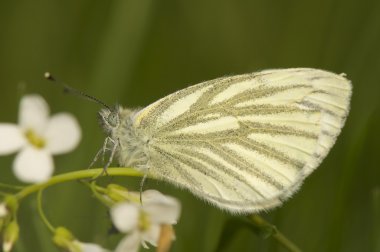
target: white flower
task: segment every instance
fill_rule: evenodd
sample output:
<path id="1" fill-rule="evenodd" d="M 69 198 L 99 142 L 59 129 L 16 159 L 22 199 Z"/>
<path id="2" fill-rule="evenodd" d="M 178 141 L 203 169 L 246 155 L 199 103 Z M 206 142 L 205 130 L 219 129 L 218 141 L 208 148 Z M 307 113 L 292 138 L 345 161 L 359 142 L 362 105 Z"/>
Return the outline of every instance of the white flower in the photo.
<path id="1" fill-rule="evenodd" d="M 77 246 L 78 246 L 81 251 L 82 252 L 110 252 L 110 251 L 105 249 L 98 245 L 93 243 L 86 243 L 75 240 L 75 241 L 72 242 Z"/>
<path id="2" fill-rule="evenodd" d="M 57 227 L 55 230 L 54 234 L 53 239 L 54 244 L 60 248 L 62 250 L 69 252 L 110 252 L 109 250 L 105 249 L 98 245 L 93 243 L 86 243 L 82 242 L 75 238 L 71 232 L 67 228 L 63 227 Z"/>
<path id="3" fill-rule="evenodd" d="M 129 202 L 121 203 L 116 204 L 111 210 L 111 218 L 116 228 L 121 232 L 129 234 L 121 240 L 116 249 L 115 252 L 129 251 L 134 252 L 138 251 L 141 243 L 146 248 L 148 247 L 147 242 L 156 247 L 160 236 L 160 234 L 162 225 L 172 225 L 176 224 L 180 214 L 180 203 L 173 197 L 166 196 L 155 190 L 148 190 L 142 193 L 142 204 Z M 172 238 L 174 240 L 174 234 Z"/>
<path id="4" fill-rule="evenodd" d="M 19 117 L 19 124 L 0 123 L 0 155 L 10 154 L 19 151 L 13 163 L 13 170 L 16 177 L 23 182 L 32 183 L 42 182 L 50 178 L 54 170 L 54 165 L 52 155 L 62 154 L 72 151 L 78 144 L 81 137 L 81 132 L 80 127 L 77 121 L 71 114 L 65 113 L 58 113 L 49 118 L 49 109 L 48 105 L 42 97 L 38 95 L 26 95 L 20 100 Z"/>

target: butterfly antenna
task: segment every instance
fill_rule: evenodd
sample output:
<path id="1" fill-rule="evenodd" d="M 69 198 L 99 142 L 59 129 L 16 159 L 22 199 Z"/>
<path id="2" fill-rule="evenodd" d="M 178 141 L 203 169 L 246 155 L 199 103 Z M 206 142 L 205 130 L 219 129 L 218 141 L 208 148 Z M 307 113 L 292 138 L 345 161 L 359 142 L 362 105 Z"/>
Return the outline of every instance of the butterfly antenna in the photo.
<path id="1" fill-rule="evenodd" d="M 91 101 L 101 105 L 110 110 L 112 109 L 106 104 L 97 98 L 87 94 L 83 92 L 69 86 L 68 85 L 52 76 L 51 73 L 47 72 L 44 75 L 44 77 L 48 80 L 53 82 L 54 83 L 63 87 L 63 92 L 69 94 L 84 98 Z"/>

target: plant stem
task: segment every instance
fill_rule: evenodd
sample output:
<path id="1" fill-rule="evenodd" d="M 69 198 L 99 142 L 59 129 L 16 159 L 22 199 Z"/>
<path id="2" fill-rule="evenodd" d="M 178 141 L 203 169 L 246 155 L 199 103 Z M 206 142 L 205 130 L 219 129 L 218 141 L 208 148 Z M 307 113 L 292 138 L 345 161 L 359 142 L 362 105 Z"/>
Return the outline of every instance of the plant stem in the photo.
<path id="1" fill-rule="evenodd" d="M 16 199 L 19 200 L 35 192 L 50 186 L 61 183 L 75 180 L 88 178 L 90 179 L 102 173 L 104 168 L 99 168 L 97 169 L 89 169 L 71 172 L 58 175 L 51 177 L 48 181 L 40 183 L 35 184 L 25 187 L 16 194 L 15 195 Z M 143 174 L 134 169 L 130 168 L 122 168 L 116 167 L 118 168 L 107 168 L 107 174 L 111 176 L 123 176 L 138 177 L 142 177 Z"/>
<path id="2" fill-rule="evenodd" d="M 42 201 L 42 195 L 43 189 L 39 190 L 37 195 L 38 209 L 39 214 L 42 220 L 51 232 L 54 233 L 55 229 L 51 223 L 50 223 L 45 214 L 43 210 Z"/>
<path id="3" fill-rule="evenodd" d="M 373 213 L 373 219 L 372 223 L 373 229 L 373 237 L 372 235 L 373 241 L 373 251 L 380 251 L 380 238 L 379 240 L 380 234 L 380 187 L 376 187 L 373 191 L 372 193 L 373 205 L 372 203 Z"/>
<path id="4" fill-rule="evenodd" d="M 288 249 L 289 251 L 294 252 L 301 252 L 301 249 L 299 248 L 285 236 L 273 225 L 265 220 L 261 217 L 257 215 L 253 215 L 248 218 L 250 219 L 252 224 L 256 226 L 264 232 L 270 231 L 269 235 L 271 236 L 276 240 L 284 247 Z"/>
<path id="5" fill-rule="evenodd" d="M 104 197 L 101 193 L 101 192 L 104 193 L 106 192 L 106 189 L 103 188 L 96 185 L 94 180 L 89 186 L 94 196 L 101 202 L 106 206 L 111 207 L 112 205 L 112 201 L 108 198 Z"/>
<path id="6" fill-rule="evenodd" d="M 7 183 L 0 183 L 0 187 L 1 187 L 14 190 L 18 190 L 23 188 L 22 186 L 18 186 L 6 184 Z"/>

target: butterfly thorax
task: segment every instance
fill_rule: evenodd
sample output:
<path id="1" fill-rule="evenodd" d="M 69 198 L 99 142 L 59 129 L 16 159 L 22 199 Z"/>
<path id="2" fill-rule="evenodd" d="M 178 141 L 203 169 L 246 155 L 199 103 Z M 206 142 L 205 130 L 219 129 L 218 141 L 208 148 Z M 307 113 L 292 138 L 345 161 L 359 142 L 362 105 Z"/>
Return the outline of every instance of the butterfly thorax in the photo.
<path id="1" fill-rule="evenodd" d="M 148 169 L 148 146 L 149 140 L 146 136 L 144 137 L 135 127 L 133 121 L 133 117 L 139 110 L 135 110 L 125 109 L 121 107 L 117 107 L 112 111 L 105 109 L 101 110 L 99 114 L 101 118 L 101 124 L 108 135 L 112 140 L 111 145 L 117 144 L 115 155 L 118 159 L 119 165 L 126 167 L 131 167 L 139 169 Z"/>

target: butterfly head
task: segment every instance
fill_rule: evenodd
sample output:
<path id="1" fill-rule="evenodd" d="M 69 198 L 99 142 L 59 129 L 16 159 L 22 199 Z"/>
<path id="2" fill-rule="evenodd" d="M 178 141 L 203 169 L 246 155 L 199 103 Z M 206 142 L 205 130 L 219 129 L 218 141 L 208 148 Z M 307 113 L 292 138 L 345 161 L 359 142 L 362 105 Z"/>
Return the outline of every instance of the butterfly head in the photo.
<path id="1" fill-rule="evenodd" d="M 98 114 L 99 122 L 100 125 L 108 136 L 109 136 L 116 127 L 117 129 L 120 124 L 120 111 L 119 106 L 116 106 L 116 107 L 112 109 L 106 108 L 101 109 Z"/>

